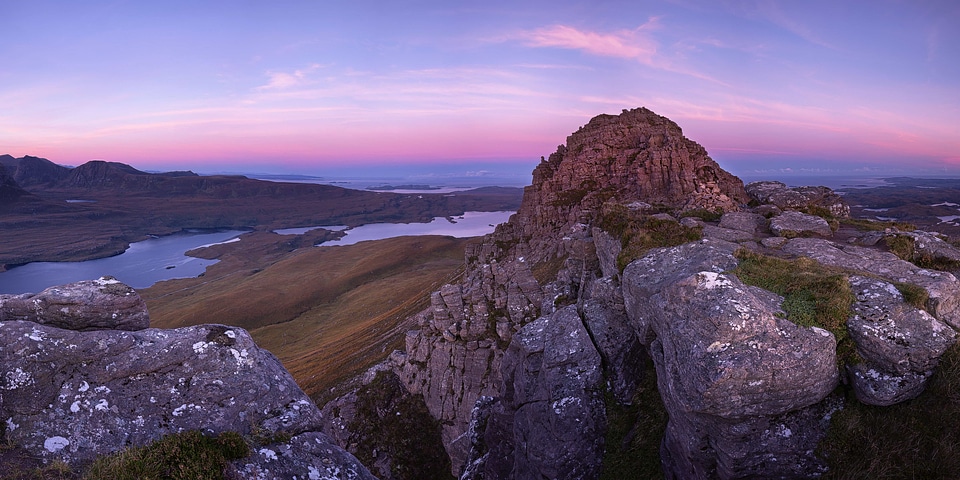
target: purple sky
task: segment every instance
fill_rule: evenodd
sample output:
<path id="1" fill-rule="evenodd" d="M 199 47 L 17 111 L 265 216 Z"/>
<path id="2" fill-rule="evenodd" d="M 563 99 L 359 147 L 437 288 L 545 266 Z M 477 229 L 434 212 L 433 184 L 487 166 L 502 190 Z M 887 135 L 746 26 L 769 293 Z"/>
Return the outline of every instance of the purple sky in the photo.
<path id="1" fill-rule="evenodd" d="M 593 115 L 644 106 L 679 123 L 687 136 L 704 145 L 721 165 L 739 175 L 778 172 L 960 173 L 960 2 L 871 0 L 781 1 L 745 0 L 460 2 L 452 1 L 84 1 L 0 0 L 0 153 L 39 155 L 72 166 L 94 158 L 123 162 L 145 169 L 212 171 L 266 171 L 317 174 L 386 165 L 502 165 L 527 171 Z"/>

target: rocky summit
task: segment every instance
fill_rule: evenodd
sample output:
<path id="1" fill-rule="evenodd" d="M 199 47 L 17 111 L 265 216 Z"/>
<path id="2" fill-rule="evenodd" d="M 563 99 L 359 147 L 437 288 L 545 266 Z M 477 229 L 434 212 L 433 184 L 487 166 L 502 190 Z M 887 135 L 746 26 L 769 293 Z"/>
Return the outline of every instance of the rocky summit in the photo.
<path id="1" fill-rule="evenodd" d="M 960 251 L 931 232 L 901 231 L 898 226 L 852 221 L 843 197 L 824 187 L 791 188 L 779 182 L 744 183 L 724 170 L 670 120 L 643 108 L 593 118 L 537 166 L 518 213 L 465 251 L 466 268 L 460 280 L 431 293 L 429 307 L 413 316 L 402 349 L 355 381 L 353 389 L 318 410 L 271 354 L 257 347 L 242 328 L 211 324 L 173 330 L 150 329 L 137 293 L 109 278 L 51 289 L 38 294 L 0 297 L 0 412 L 3 440 L 28 450 L 30 455 L 82 465 L 101 455 L 187 429 L 213 434 L 232 431 L 261 439 L 251 456 L 231 462 L 228 472 L 238 478 L 437 478 L 446 474 L 463 479 L 609 479 L 619 467 L 612 456 L 640 436 L 658 446 L 656 472 L 668 479 L 820 478 L 830 470 L 820 448 L 838 412 L 862 403 L 879 409 L 921 396 L 960 329 L 960 282 L 949 270 L 960 262 Z M 638 418 L 661 415 L 664 421 L 642 431 Z M 415 468 L 415 462 L 430 462 L 444 471 Z"/>
<path id="2" fill-rule="evenodd" d="M 413 318 L 418 328 L 407 333 L 404 348 L 377 369 L 394 371 L 411 395 L 422 398 L 452 463 L 451 475 L 466 479 L 599 478 L 606 466 L 610 409 L 631 404 L 651 360 L 661 403 L 669 419 L 659 437 L 661 472 L 670 479 L 818 478 L 828 466 L 817 452 L 833 417 L 848 401 L 836 387 L 851 384 L 858 401 L 872 405 L 891 405 L 919 395 L 946 349 L 956 341 L 956 311 L 960 284 L 951 273 L 921 268 L 888 252 L 883 239 L 905 238 L 917 245 L 931 245 L 934 234 L 840 227 L 850 210 L 841 197 L 826 187 L 790 188 L 776 181 L 747 185 L 721 168 L 672 121 L 643 108 L 594 118 L 537 166 L 518 213 L 466 252 L 467 270 L 461 282 L 444 286 L 432 294 L 431 306 Z M 752 255 L 785 263 L 787 273 L 805 270 L 837 281 L 835 291 L 849 292 L 839 327 L 796 320 L 783 291 L 767 290 L 735 272 Z M 918 287 L 929 300 L 911 306 L 900 291 L 905 283 Z M 404 478 L 385 467 L 374 472 L 384 478 Z M 943 258 L 958 252 L 942 241 L 947 250 Z"/>

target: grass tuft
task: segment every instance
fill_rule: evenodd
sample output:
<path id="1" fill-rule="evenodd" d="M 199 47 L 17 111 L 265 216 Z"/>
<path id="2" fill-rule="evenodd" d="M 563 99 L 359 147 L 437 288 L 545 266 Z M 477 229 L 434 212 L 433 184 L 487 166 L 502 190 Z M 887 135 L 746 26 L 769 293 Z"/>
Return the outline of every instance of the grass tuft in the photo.
<path id="1" fill-rule="evenodd" d="M 828 435 L 820 445 L 819 452 L 828 462 L 831 471 L 824 478 L 851 480 L 919 479 L 944 480 L 960 478 L 960 404 L 960 343 L 947 351 L 925 392 L 915 399 L 888 407 L 878 407 L 861 404 L 849 392 L 845 408 L 834 415 Z"/>
<path id="2" fill-rule="evenodd" d="M 614 236 L 620 238 L 622 249 L 617 259 L 618 267 L 621 272 L 632 261 L 641 257 L 653 248 L 675 246 L 702 239 L 702 229 L 698 227 L 686 227 L 673 220 L 665 220 L 643 215 L 619 204 L 613 204 L 607 203 L 603 208 L 598 224 L 601 229 Z"/>
<path id="3" fill-rule="evenodd" d="M 234 432 L 225 432 L 215 438 L 206 436 L 199 431 L 194 430 L 166 436 L 146 446 L 127 449 L 98 459 L 91 465 L 84 476 L 84 480 L 105 479 L 128 480 L 165 479 L 174 480 L 222 480 L 227 461 L 246 457 L 249 453 L 249 448 L 240 435 Z"/>
<path id="4" fill-rule="evenodd" d="M 636 478 L 663 478 L 659 452 L 660 446 L 667 424 L 668 416 L 657 388 L 656 373 L 652 360 L 647 359 L 643 373 L 643 379 L 640 383 L 630 405 L 620 405 L 609 390 L 605 395 L 605 403 L 608 425 L 605 443 L 606 447 L 600 479 L 605 480 Z"/>
<path id="5" fill-rule="evenodd" d="M 824 266 L 806 257 L 790 260 L 767 256 L 741 248 L 736 255 L 741 262 L 732 272 L 745 283 L 771 291 L 785 297 L 782 306 L 789 321 L 801 326 L 816 326 L 832 332 L 837 341 L 837 355 L 841 368 L 847 363 L 856 362 L 858 358 L 854 344 L 848 333 L 846 326 L 855 297 L 850 288 L 848 278 L 842 271 Z"/>

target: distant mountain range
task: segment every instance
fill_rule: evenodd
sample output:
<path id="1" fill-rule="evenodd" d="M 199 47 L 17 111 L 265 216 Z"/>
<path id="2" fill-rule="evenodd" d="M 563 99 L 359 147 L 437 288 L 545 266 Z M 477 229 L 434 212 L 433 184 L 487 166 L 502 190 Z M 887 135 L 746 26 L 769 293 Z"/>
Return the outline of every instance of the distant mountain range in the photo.
<path id="1" fill-rule="evenodd" d="M 0 155 L 0 265 L 14 265 L 37 261 L 83 260 L 121 253 L 132 242 L 154 235 L 166 235 L 186 229 L 241 229 L 262 230 L 330 224 L 357 225 L 376 222 L 426 222 L 435 217 L 460 215 L 466 211 L 494 211 L 517 210 L 523 191 L 518 188 L 486 188 L 448 194 L 404 194 L 355 190 L 323 184 L 255 180 L 242 175 L 200 175 L 186 170 L 152 174 L 118 162 L 91 161 L 76 167 L 66 167 L 40 157 Z"/>

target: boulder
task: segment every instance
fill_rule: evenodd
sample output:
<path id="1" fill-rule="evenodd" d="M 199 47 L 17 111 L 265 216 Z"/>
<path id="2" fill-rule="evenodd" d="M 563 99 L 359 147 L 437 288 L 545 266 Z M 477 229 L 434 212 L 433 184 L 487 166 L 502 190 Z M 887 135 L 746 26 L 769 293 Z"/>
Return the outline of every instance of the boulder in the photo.
<path id="1" fill-rule="evenodd" d="M 0 295 L 0 321 L 23 320 L 78 331 L 103 330 L 121 330 L 134 331 L 149 328 L 149 315 L 145 303 L 134 289 L 111 277 L 102 277 L 96 280 L 86 281 L 51 287 L 37 294 L 11 295 Z"/>
<path id="2" fill-rule="evenodd" d="M 736 229 L 726 228 L 710 225 L 703 225 L 702 230 L 703 237 L 716 239 L 731 242 L 741 242 L 752 241 L 755 239 L 755 235 L 742 230 Z"/>
<path id="3" fill-rule="evenodd" d="M 768 220 L 762 215 L 756 213 L 746 212 L 728 212 L 722 216 L 719 223 L 719 227 L 729 229 L 737 230 L 755 235 L 761 232 L 767 228 Z"/>
<path id="4" fill-rule="evenodd" d="M 0 364 L 7 370 L 0 387 L 0 417 L 6 421 L 5 439 L 44 459 L 56 459 L 83 466 L 97 457 L 132 446 L 145 445 L 165 435 L 194 429 L 213 434 L 229 431 L 272 438 L 279 434 L 293 436 L 321 430 L 321 413 L 272 354 L 258 347 L 244 329 L 219 325 L 204 325 L 172 330 L 146 329 L 133 332 L 101 330 L 80 332 L 24 321 L 0 321 Z M 271 463 L 284 452 L 290 460 L 283 469 L 269 468 L 276 475 L 293 473 L 307 479 L 312 471 L 328 471 L 334 468 L 358 473 L 353 478 L 373 478 L 348 454 L 333 448 L 321 433 L 294 441 L 265 446 L 256 453 L 266 458 L 240 461 L 245 464 Z M 263 449 L 272 449 L 278 454 L 276 458 Z M 327 463 L 334 460 L 348 463 Z"/>
<path id="5" fill-rule="evenodd" d="M 783 210 L 794 209 L 810 210 L 819 209 L 825 210 L 835 217 L 849 217 L 850 207 L 843 201 L 842 197 L 829 188 L 822 186 L 808 186 L 792 188 L 788 187 L 782 182 L 772 181 L 752 182 L 745 186 L 745 190 L 752 200 L 762 204 L 771 204 Z"/>
<path id="6" fill-rule="evenodd" d="M 829 238 L 833 233 L 831 228 L 827 222 L 823 218 L 794 211 L 786 211 L 770 220 L 770 230 L 774 235 L 782 237 L 793 237 L 814 234 Z"/>
<path id="7" fill-rule="evenodd" d="M 828 397 L 839 381 L 834 336 L 822 329 L 799 327 L 783 318 L 780 296 L 758 288 L 744 285 L 736 277 L 723 273 L 736 265 L 735 244 L 706 240 L 667 249 L 657 249 L 629 265 L 623 273 L 624 298 L 631 322 L 650 342 L 650 352 L 656 366 L 658 387 L 670 417 L 660 453 L 667 478 L 767 478 L 809 476 L 825 469 L 814 453 L 816 444 L 825 436 L 830 412 L 837 407 Z"/>
<path id="8" fill-rule="evenodd" d="M 864 403 L 885 406 L 913 398 L 921 393 L 943 353 L 956 342 L 957 335 L 955 331 L 926 312 L 905 303 L 902 295 L 893 284 L 873 278 L 860 276 L 850 276 L 850 285 L 857 299 L 853 306 L 854 315 L 848 320 L 848 330 L 858 352 L 865 362 L 850 369 L 850 379 L 859 400 Z"/>
<path id="9" fill-rule="evenodd" d="M 719 273 L 735 268 L 738 262 L 733 254 L 739 248 L 738 244 L 712 239 L 705 239 L 700 241 L 675 247 L 656 249 L 630 264 L 624 269 L 622 285 L 625 307 L 631 325 L 637 333 L 638 339 L 646 346 L 654 339 L 653 322 L 659 313 L 651 298 L 665 286 L 688 276 L 695 272 L 708 271 Z"/>
<path id="10" fill-rule="evenodd" d="M 307 432 L 295 436 L 287 441 L 254 449 L 249 457 L 232 462 L 224 478 L 230 480 L 245 480 L 249 479 L 266 480 L 308 479 L 353 480 L 377 480 L 366 467 L 353 456 L 332 442 L 330 438 L 320 432 Z"/>
<path id="11" fill-rule="evenodd" d="M 938 234 L 934 233 L 916 230 L 911 232 L 898 232 L 894 235 L 909 238 L 913 240 L 914 250 L 914 259 L 933 261 L 941 261 L 945 260 L 949 262 L 960 263 L 960 250 L 940 237 Z"/>

